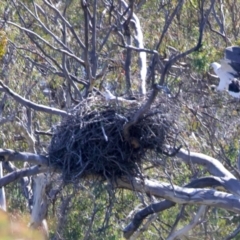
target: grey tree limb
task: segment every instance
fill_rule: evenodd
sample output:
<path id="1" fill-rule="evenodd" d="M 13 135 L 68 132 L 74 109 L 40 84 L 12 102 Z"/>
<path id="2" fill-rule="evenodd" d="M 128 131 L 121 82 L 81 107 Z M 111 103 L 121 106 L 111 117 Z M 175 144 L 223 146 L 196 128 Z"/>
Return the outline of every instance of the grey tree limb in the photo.
<path id="1" fill-rule="evenodd" d="M 135 214 L 132 220 L 124 229 L 124 235 L 127 239 L 128 238 L 139 228 L 143 221 L 146 217 L 152 214 L 161 212 L 175 206 L 176 203 L 169 200 L 164 200 L 159 202 L 151 204 L 148 206 L 142 209 Z M 220 182 L 214 177 L 208 176 L 210 177 L 199 178 L 201 179 L 196 179 L 185 185 L 184 187 L 188 188 L 198 188 L 213 187 L 211 188 L 222 186 Z"/>
<path id="2" fill-rule="evenodd" d="M 65 53 L 69 56 L 73 58 L 82 65 L 84 66 L 85 65 L 83 60 L 79 58 L 73 53 L 68 49 L 64 49 L 55 47 L 52 45 L 47 41 L 34 32 L 24 27 L 22 27 L 17 24 L 16 24 L 13 22 L 8 21 L 7 23 L 8 23 L 27 33 L 35 36 L 36 37 L 49 47 L 54 50 L 57 51 L 62 52 L 60 53 Z"/>
<path id="3" fill-rule="evenodd" d="M 70 98 L 71 87 L 70 86 L 72 86 L 78 96 L 79 99 L 82 100 L 82 96 L 80 91 L 79 90 L 77 86 L 74 82 L 70 76 L 67 66 L 67 57 L 65 53 L 62 53 L 62 67 L 63 73 L 69 84 L 67 85 L 69 85 L 68 87 L 67 102 L 66 100 L 67 107 L 70 107 L 71 104 L 70 103 L 69 104 L 70 100 L 68 101 Z M 66 24 L 64 21 L 62 24 L 62 41 L 66 46 L 67 44 L 67 31 Z M 66 5 L 63 14 L 65 18 L 66 12 L 68 5 Z"/>
<path id="4" fill-rule="evenodd" d="M 21 178 L 20 179 L 20 185 L 21 183 L 22 192 L 25 198 L 27 199 L 28 203 L 27 202 L 28 206 L 30 212 L 32 210 L 33 200 L 33 194 L 31 186 L 31 178 L 26 176 Z M 13 163 L 9 162 L 3 162 L 3 166 L 6 171 L 10 173 L 15 172 L 13 171 L 19 170 L 18 168 L 13 165 Z"/>
<path id="5" fill-rule="evenodd" d="M 92 74 L 91 63 L 90 64 L 89 53 L 89 47 L 90 49 L 89 42 L 89 29 L 90 21 L 88 12 L 88 4 L 86 1 L 82 0 L 81 1 L 81 5 L 84 15 L 84 42 L 85 46 L 84 51 L 84 57 L 86 76 L 89 82 L 88 81 L 88 86 L 86 92 L 86 96 L 91 92 L 93 87 L 94 81 Z"/>
<path id="6" fill-rule="evenodd" d="M 191 188 L 181 187 L 167 183 L 150 180 L 146 179 L 143 181 L 136 178 L 131 181 L 120 179 L 117 180 L 117 187 L 147 193 L 154 196 L 164 198 L 173 202 L 180 204 L 189 204 L 213 206 L 225 209 L 236 213 L 240 213 L 240 199 L 235 195 L 210 189 L 203 189 L 195 188 L 197 189 Z"/>
<path id="7" fill-rule="evenodd" d="M 140 93 L 144 95 L 146 94 L 146 76 L 147 72 L 146 57 L 147 57 L 146 53 L 157 54 L 158 54 L 158 52 L 154 50 L 146 49 L 144 47 L 143 40 L 143 36 L 141 32 L 141 29 L 140 24 L 138 18 L 135 18 L 135 27 L 136 35 L 135 37 L 139 46 L 135 47 L 131 45 L 125 45 L 127 46 L 118 45 L 128 49 L 130 49 L 139 52 L 140 74 L 141 84 L 139 88 L 140 89 Z M 133 18 L 135 15 L 136 14 L 133 14 Z"/>
<path id="8" fill-rule="evenodd" d="M 0 187 L 0 208 L 5 211 L 7 210 L 6 200 L 5 189 L 4 187 Z M 4 178 L 3 177 L 3 169 L 2 162 L 0 162 L 0 179 Z"/>
<path id="9" fill-rule="evenodd" d="M 186 188 L 193 188 L 220 187 L 224 187 L 228 191 L 233 193 L 239 196 L 240 192 L 240 182 L 223 166 L 221 162 L 216 159 L 204 154 L 200 153 L 193 152 L 182 149 L 176 153 L 176 157 L 180 158 L 183 161 L 188 164 L 196 164 L 200 165 L 205 166 L 209 173 L 216 176 L 210 176 L 194 180 L 190 183 L 184 186 Z M 124 234 L 127 238 L 133 234 L 138 228 L 141 224 L 143 220 L 149 215 L 154 213 L 163 211 L 175 205 L 175 201 L 164 200 L 164 201 L 157 203 L 152 204 L 136 213 L 133 219 L 129 225 L 124 229 Z M 231 206 L 231 200 L 225 200 L 230 202 L 229 203 Z M 236 200 L 239 198 L 235 196 Z M 175 186 L 173 190 L 175 192 Z M 206 199 L 203 196 L 202 199 Z"/>
<path id="10" fill-rule="evenodd" d="M 42 165 L 45 167 L 49 166 L 48 165 L 48 158 L 42 155 L 26 152 L 19 152 L 12 150 L 8 149 L 4 149 L 0 148 L 0 159 L 3 161 L 15 161 L 26 162 L 34 164 Z"/>
<path id="11" fill-rule="evenodd" d="M 46 5 L 57 13 L 58 17 L 65 23 L 70 30 L 77 41 L 79 45 L 80 46 L 84 49 L 85 47 L 81 40 L 78 36 L 78 35 L 75 31 L 73 27 L 67 20 L 54 5 L 50 2 L 46 0 L 43 0 Z"/>
<path id="12" fill-rule="evenodd" d="M 43 226 L 44 232 L 47 238 L 49 234 L 46 219 L 48 207 L 48 202 L 46 192 L 46 187 L 48 183 L 48 178 L 43 174 L 38 174 L 33 178 L 34 182 L 34 192 L 33 207 L 31 215 L 31 219 L 30 226 L 34 228 L 36 228 L 40 226 Z"/>
<path id="13" fill-rule="evenodd" d="M 6 186 L 6 185 L 19 179 L 27 176 L 31 176 L 35 175 L 39 173 L 46 172 L 47 170 L 47 169 L 38 165 L 37 165 L 24 169 L 17 170 L 13 172 L 6 175 L 0 179 L 0 187 Z"/>
<path id="14" fill-rule="evenodd" d="M 22 97 L 13 91 L 8 87 L 4 84 L 2 80 L 0 80 L 0 86 L 3 88 L 0 88 L 0 91 L 2 91 L 6 93 L 10 96 L 16 101 L 21 104 L 25 106 L 33 109 L 37 111 L 46 112 L 44 113 L 59 115 L 64 117 L 70 115 L 65 111 L 54 108 L 53 108 L 40 104 L 33 103 L 33 102 Z"/>
<path id="15" fill-rule="evenodd" d="M 222 163 L 216 159 L 204 154 L 200 153 L 192 152 L 182 149 L 180 151 L 176 153 L 176 156 L 186 163 L 198 164 L 206 167 L 207 171 L 214 176 L 215 179 L 220 182 L 223 187 L 228 191 L 237 195 L 240 196 L 240 181 L 236 179 L 234 175 L 224 167 Z"/>

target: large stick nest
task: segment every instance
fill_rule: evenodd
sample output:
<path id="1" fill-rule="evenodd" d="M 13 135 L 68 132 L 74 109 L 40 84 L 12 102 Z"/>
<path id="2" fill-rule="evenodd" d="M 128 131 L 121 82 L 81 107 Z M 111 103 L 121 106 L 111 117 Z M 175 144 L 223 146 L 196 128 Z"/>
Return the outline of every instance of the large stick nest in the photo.
<path id="1" fill-rule="evenodd" d="M 148 156 L 151 151 L 157 154 L 162 154 L 164 144 L 172 140 L 172 129 L 173 119 L 169 119 L 165 114 L 167 109 L 161 109 L 161 105 L 156 105 L 133 126 L 129 129 L 130 137 L 128 140 L 124 139 L 123 130 L 124 126 L 133 116 L 137 110 L 136 106 L 127 108 L 123 107 L 98 107 L 94 110 L 75 111 L 74 115 L 64 120 L 56 129 L 49 148 L 49 155 L 50 165 L 63 172 L 63 177 L 65 181 L 73 181 L 77 179 L 91 175 L 97 175 L 105 178 L 112 179 L 126 175 L 134 176 L 141 175 L 142 164 L 151 161 Z"/>

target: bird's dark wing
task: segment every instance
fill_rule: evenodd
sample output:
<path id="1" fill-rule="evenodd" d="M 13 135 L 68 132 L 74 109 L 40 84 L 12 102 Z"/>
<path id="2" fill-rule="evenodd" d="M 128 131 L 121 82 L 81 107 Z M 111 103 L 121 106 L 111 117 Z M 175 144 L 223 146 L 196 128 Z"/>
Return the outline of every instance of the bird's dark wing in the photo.
<path id="1" fill-rule="evenodd" d="M 229 65 L 236 71 L 236 74 L 234 74 L 234 77 L 240 77 L 240 47 L 236 46 L 230 46 L 225 49 L 225 53 L 224 56 L 225 60 L 227 60 Z"/>
<path id="2" fill-rule="evenodd" d="M 235 92 L 235 93 L 239 93 L 240 91 L 240 81 L 236 80 L 232 80 L 230 84 L 229 83 L 228 91 Z"/>

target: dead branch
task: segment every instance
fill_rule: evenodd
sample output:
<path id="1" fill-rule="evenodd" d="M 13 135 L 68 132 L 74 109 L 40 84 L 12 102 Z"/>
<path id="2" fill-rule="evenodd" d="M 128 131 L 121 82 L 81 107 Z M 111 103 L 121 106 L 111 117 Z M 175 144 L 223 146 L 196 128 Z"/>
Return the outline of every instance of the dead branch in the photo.
<path id="1" fill-rule="evenodd" d="M 35 154 L 27 152 L 18 152 L 13 150 L 7 149 L 1 149 L 0 147 L 0 159 L 3 161 L 15 161 L 26 162 L 41 165 L 46 166 L 44 167 L 48 166 L 48 158 L 42 155 Z"/>
<path id="2" fill-rule="evenodd" d="M 176 156 L 186 163 L 190 163 L 202 165 L 206 167 L 209 173 L 213 175 L 218 177 L 222 177 L 236 179 L 234 175 L 225 168 L 221 162 L 214 158 L 204 154 L 195 152 L 188 151 L 182 148 L 176 153 Z"/>
<path id="3" fill-rule="evenodd" d="M 64 117 L 65 116 L 69 116 L 69 114 L 65 111 L 54 108 L 53 108 L 40 104 L 33 103 L 33 102 L 22 97 L 13 91 L 8 87 L 4 84 L 2 80 L 0 80 L 0 84 L 2 87 L 1 89 L 0 87 L 0 91 L 2 91 L 4 92 L 13 98 L 19 103 L 25 106 L 33 109 L 37 111 L 46 112 L 44 113 L 59 115 Z"/>
<path id="4" fill-rule="evenodd" d="M 13 172 L 6 175 L 0 179 L 0 187 L 6 186 L 8 184 L 19 179 L 24 177 L 29 176 L 35 175 L 39 173 L 46 172 L 47 170 L 47 169 L 38 165 L 35 165 L 35 166 L 27 168 L 28 169 L 23 169 L 17 170 Z"/>
<path id="5" fill-rule="evenodd" d="M 6 188 L 2 187 L 0 189 L 0 209 L 3 209 L 1 210 L 6 211 L 7 209 L 6 200 L 5 189 Z M 1 161 L 0 164 L 0 179 L 3 178 L 3 165 Z"/>
<path id="6" fill-rule="evenodd" d="M 124 237 L 128 239 L 139 227 L 142 223 L 144 219 L 148 216 L 152 214 L 161 212 L 175 206 L 176 203 L 168 200 L 163 200 L 163 201 L 151 204 L 148 206 L 142 209 L 135 214 L 132 220 L 124 229 Z M 196 179 L 185 185 L 184 187 L 189 188 L 200 188 L 213 187 L 211 188 L 222 186 L 221 182 L 217 181 L 219 180 L 212 176 L 208 176 L 210 177 L 199 178 L 201 179 Z"/>
<path id="7" fill-rule="evenodd" d="M 126 179 L 117 179 L 116 183 L 116 187 L 121 188 L 138 191 L 140 192 L 147 193 L 154 196 L 164 198 L 176 203 L 181 204 L 191 204 L 213 206 L 225 209 L 233 212 L 240 213 L 240 203 L 239 198 L 231 194 L 226 193 L 209 189 L 205 189 L 180 187 L 172 184 L 145 179 L 144 181 L 140 179 L 135 178 L 130 181 Z"/>

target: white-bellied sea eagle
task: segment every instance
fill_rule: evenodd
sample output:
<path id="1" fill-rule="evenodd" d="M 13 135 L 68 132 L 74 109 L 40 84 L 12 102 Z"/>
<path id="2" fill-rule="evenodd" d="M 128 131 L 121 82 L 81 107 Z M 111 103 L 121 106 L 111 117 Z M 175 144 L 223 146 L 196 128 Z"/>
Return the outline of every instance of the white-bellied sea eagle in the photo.
<path id="1" fill-rule="evenodd" d="M 240 81 L 236 78 L 240 78 L 240 47 L 229 47 L 225 49 L 224 59 L 220 60 L 220 63 L 214 62 L 210 65 L 213 67 L 215 73 L 219 78 L 220 80 L 216 90 L 221 91 L 227 89 L 230 95 L 236 98 L 240 98 Z"/>

